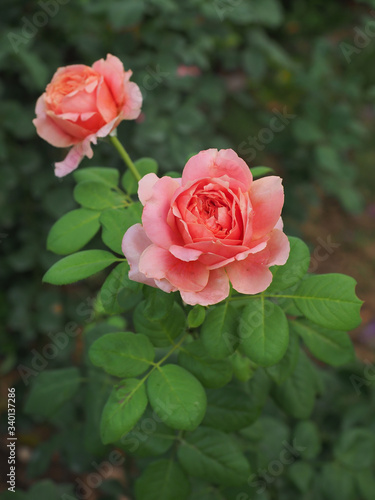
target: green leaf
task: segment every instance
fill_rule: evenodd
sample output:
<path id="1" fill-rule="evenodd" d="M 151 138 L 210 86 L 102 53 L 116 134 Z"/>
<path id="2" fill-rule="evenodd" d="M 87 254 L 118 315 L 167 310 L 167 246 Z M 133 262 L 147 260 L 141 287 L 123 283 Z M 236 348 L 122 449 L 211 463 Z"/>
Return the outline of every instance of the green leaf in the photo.
<path id="1" fill-rule="evenodd" d="M 197 328 L 202 325 L 205 319 L 206 315 L 206 311 L 204 307 L 200 305 L 195 305 L 191 310 L 188 315 L 188 324 L 189 328 Z"/>
<path id="2" fill-rule="evenodd" d="M 143 414 L 146 408 L 148 403 L 144 381 L 136 379 L 126 379 L 115 386 L 104 408 L 100 427 L 102 440 L 104 444 L 112 443 L 117 441 L 131 430 Z"/>
<path id="3" fill-rule="evenodd" d="M 102 226 L 102 240 L 110 249 L 117 253 L 122 255 L 122 240 L 126 231 L 133 225 L 141 222 L 141 217 L 143 208 L 140 202 L 137 202 L 126 208 L 111 208 L 104 211 L 100 216 L 99 222 Z"/>
<path id="4" fill-rule="evenodd" d="M 97 182 L 85 181 L 79 183 L 74 190 L 74 198 L 79 204 L 86 208 L 98 210 L 102 210 L 110 208 L 116 208 L 124 206 L 126 201 L 123 194 L 120 193 L 111 186 Z"/>
<path id="5" fill-rule="evenodd" d="M 315 472 L 313 468 L 308 462 L 299 461 L 292 464 L 288 467 L 288 475 L 293 484 L 298 488 L 301 493 L 306 493 L 310 490 L 312 481 L 314 477 Z"/>
<path id="6" fill-rule="evenodd" d="M 118 332 L 105 335 L 94 342 L 90 349 L 89 354 L 91 362 L 96 366 L 100 367 L 108 373 L 117 377 L 135 377 L 140 375 L 148 369 L 153 362 L 155 355 L 154 349 L 149 339 L 145 335 L 126 332 Z"/>
<path id="7" fill-rule="evenodd" d="M 290 253 L 286 264 L 282 266 L 274 266 L 271 268 L 273 276 L 271 284 L 268 288 L 265 293 L 270 293 L 283 290 L 291 287 L 300 281 L 307 272 L 310 262 L 310 252 L 306 244 L 298 238 L 294 237 L 288 237 L 290 244 Z"/>
<path id="8" fill-rule="evenodd" d="M 186 370 L 179 366 L 170 364 L 160 367 L 150 375 L 147 385 L 148 394 L 151 406 L 164 423 L 173 429 L 184 430 L 193 430 L 200 424 L 203 419 L 206 409 L 207 402 L 205 392 L 198 380 Z"/>
<path id="9" fill-rule="evenodd" d="M 48 235 L 47 242 L 47 249 L 57 254 L 65 255 L 75 252 L 85 246 L 95 235 L 100 228 L 99 219 L 100 212 L 82 208 L 67 213 L 56 222 L 52 227 Z"/>
<path id="10" fill-rule="evenodd" d="M 339 274 L 312 275 L 303 281 L 294 294 L 293 298 L 297 306 L 306 317 L 315 323 L 326 328 L 341 330 L 349 330 L 354 328 L 361 323 L 360 312 L 362 301 L 356 297 L 355 291 L 356 281 L 352 278 L 348 276 Z"/>
<path id="11" fill-rule="evenodd" d="M 171 293 L 167 294 L 160 289 L 151 287 L 147 287 L 144 292 L 145 296 L 145 302 L 146 304 L 144 310 L 145 317 L 149 320 L 153 322 L 162 320 L 168 316 L 173 308 L 175 294 Z"/>
<path id="12" fill-rule="evenodd" d="M 136 284 L 128 279 L 129 266 L 127 262 L 122 262 L 113 269 L 106 279 L 100 291 L 100 299 L 105 312 L 109 314 L 119 314 L 124 310 L 119 303 L 119 294 L 129 283 Z M 137 290 L 139 287 L 135 285 L 133 290 L 130 292 L 137 294 Z M 142 294 L 138 291 L 138 301 L 142 299 Z"/>
<path id="13" fill-rule="evenodd" d="M 88 277 L 104 269 L 119 259 L 112 254 L 106 251 L 100 250 L 85 250 L 65 257 L 57 262 L 47 271 L 43 277 L 43 282 L 44 282 L 56 285 L 62 285 L 72 283 Z"/>
<path id="14" fill-rule="evenodd" d="M 84 437 L 83 435 L 85 450 L 95 456 L 99 456 L 106 452 L 106 449 L 102 442 L 100 435 L 100 424 L 102 412 L 105 404 L 111 392 L 111 385 L 108 375 L 101 371 L 91 367 L 88 371 L 88 381 L 84 387 L 84 397 L 83 401 L 84 417 Z"/>
<path id="15" fill-rule="evenodd" d="M 316 391 L 314 376 L 310 362 L 304 353 L 300 350 L 298 361 L 294 371 L 286 381 L 281 385 L 274 388 L 273 394 L 277 403 L 287 414 L 299 419 L 305 419 L 309 417 L 314 407 Z"/>
<path id="16" fill-rule="evenodd" d="M 204 387 L 213 388 L 223 387 L 225 385 L 231 380 L 233 371 L 232 365 L 229 360 L 216 360 L 210 357 L 205 349 L 201 340 L 196 340 L 189 344 L 185 345 L 179 350 L 178 361 L 181 366 L 190 372 L 201 382 Z"/>
<path id="17" fill-rule="evenodd" d="M 137 500 L 187 500 L 190 493 L 190 483 L 184 472 L 179 465 L 171 460 L 163 459 L 152 463 L 146 468 L 140 478 L 136 480 L 135 489 Z"/>
<path id="18" fill-rule="evenodd" d="M 285 314 L 279 306 L 261 296 L 250 300 L 248 305 L 244 308 L 240 321 L 239 334 L 241 345 L 241 349 L 252 361 L 261 366 L 270 366 L 279 362 L 284 355 L 288 347 L 289 337 L 288 323 Z"/>
<path id="19" fill-rule="evenodd" d="M 324 498 L 324 500 L 352 500 L 354 497 L 354 488 L 355 486 L 353 476 L 349 474 L 347 469 L 336 463 L 327 463 L 323 465 L 319 478 L 319 498 Z"/>
<path id="20" fill-rule="evenodd" d="M 238 485 L 246 482 L 249 476 L 250 472 L 249 464 L 234 440 L 226 434 L 217 430 L 203 427 L 200 427 L 185 437 L 177 452 L 179 461 L 189 475 L 203 479 L 208 482 L 223 485 Z"/>
<path id="21" fill-rule="evenodd" d="M 76 393 L 80 385 L 80 374 L 78 369 L 74 367 L 52 370 L 47 370 L 40 373 L 33 383 L 24 408 L 25 413 L 45 417 L 50 417 L 54 415 L 64 403 L 72 398 Z"/>
<path id="22" fill-rule="evenodd" d="M 174 303 L 172 308 L 167 316 L 162 318 L 161 320 L 153 321 L 147 318 L 146 311 L 147 305 L 147 301 L 143 301 L 136 307 L 133 318 L 134 325 L 137 332 L 147 335 L 155 347 L 165 347 L 170 345 L 172 341 L 185 331 L 186 323 L 186 317 L 181 307 L 176 303 Z"/>
<path id="23" fill-rule="evenodd" d="M 150 158 L 143 158 L 136 161 L 135 164 L 142 178 L 147 174 L 152 173 L 157 173 L 158 169 L 158 164 L 154 159 Z M 122 185 L 126 191 L 130 194 L 136 194 L 138 189 L 138 184 L 131 171 L 127 171 L 123 176 L 121 181 Z"/>
<path id="24" fill-rule="evenodd" d="M 345 466 L 359 471 L 374 465 L 375 461 L 375 439 L 373 433 L 365 429 L 359 428 L 354 428 L 346 431 L 341 435 L 339 440 L 334 447 L 334 457 Z"/>
<path id="25" fill-rule="evenodd" d="M 149 406 L 134 428 L 129 433 L 122 437 L 120 441 L 116 445 L 133 456 L 140 457 L 147 457 L 154 456 L 159 457 L 168 451 L 176 441 L 175 431 L 166 426 L 155 414 Z"/>
<path id="26" fill-rule="evenodd" d="M 201 338 L 208 353 L 215 359 L 222 359 L 231 355 L 235 350 L 238 344 L 237 330 L 238 322 L 238 312 L 232 305 L 227 302 L 223 305 L 216 306 L 209 311 L 203 324 L 201 330 Z"/>
<path id="27" fill-rule="evenodd" d="M 266 371 L 273 381 L 279 384 L 283 383 L 293 372 L 297 363 L 299 355 L 299 341 L 298 337 L 293 328 L 294 323 L 289 322 L 289 342 L 287 350 L 280 362 L 275 365 L 268 367 Z"/>
<path id="28" fill-rule="evenodd" d="M 254 180 L 255 179 L 262 177 L 263 177 L 269 174 L 273 174 L 274 172 L 274 170 L 272 168 L 263 166 L 257 166 L 259 167 L 254 167 L 250 169 Z"/>
<path id="29" fill-rule="evenodd" d="M 309 460 L 315 459 L 319 454 L 321 450 L 321 440 L 320 436 L 319 431 L 316 424 L 312 421 L 302 421 L 298 422 L 294 431 L 294 438 L 295 442 L 299 448 L 300 452 L 302 458 Z M 304 450 L 300 449 L 300 447 L 304 447 Z"/>
<path id="30" fill-rule="evenodd" d="M 237 431 L 251 425 L 258 417 L 260 413 L 262 405 L 252 395 L 237 387 L 232 385 L 219 389 L 207 391 L 207 410 L 203 421 L 203 425 L 227 432 Z"/>
<path id="31" fill-rule="evenodd" d="M 105 185 L 111 187 L 116 187 L 119 182 L 119 172 L 116 168 L 100 167 L 90 167 L 88 168 L 80 168 L 76 170 L 73 174 L 74 178 L 77 183 L 86 182 L 97 182 Z"/>
<path id="32" fill-rule="evenodd" d="M 247 382 L 253 375 L 256 369 L 256 365 L 246 356 L 242 355 L 238 350 L 231 356 L 230 360 L 232 364 L 233 368 L 233 373 L 235 377 L 239 380 L 243 382 Z"/>
<path id="33" fill-rule="evenodd" d="M 354 360 L 354 350 L 352 342 L 349 336 L 346 332 L 335 330 L 329 330 L 315 325 L 307 320 L 300 320 L 292 322 L 295 330 L 301 337 L 308 348 L 314 356 L 324 362 L 334 366 L 338 366 Z"/>

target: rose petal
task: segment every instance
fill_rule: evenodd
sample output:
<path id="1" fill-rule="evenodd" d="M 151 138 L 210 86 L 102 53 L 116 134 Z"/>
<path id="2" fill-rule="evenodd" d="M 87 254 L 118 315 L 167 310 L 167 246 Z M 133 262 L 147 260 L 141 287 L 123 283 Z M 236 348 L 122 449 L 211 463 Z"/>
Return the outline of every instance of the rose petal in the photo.
<path id="1" fill-rule="evenodd" d="M 77 168 L 83 157 L 86 156 L 91 159 L 93 155 L 89 140 L 86 140 L 72 147 L 63 161 L 55 163 L 55 175 L 58 177 L 62 177 L 70 173 Z"/>
<path id="2" fill-rule="evenodd" d="M 172 245 L 169 249 L 170 252 L 177 258 L 181 260 L 186 262 L 193 261 L 197 260 L 202 254 L 202 252 L 200 251 L 177 245 Z"/>
<path id="3" fill-rule="evenodd" d="M 199 153 L 188 160 L 183 171 L 182 180 L 182 185 L 204 178 L 219 178 L 226 175 L 232 189 L 236 189 L 240 188 L 242 191 L 246 191 L 250 188 L 252 181 L 252 175 L 246 163 L 231 149 L 223 150 L 209 149 Z"/>
<path id="4" fill-rule="evenodd" d="M 148 200 L 152 197 L 153 189 L 154 186 L 159 179 L 157 175 L 154 173 L 150 173 L 146 175 L 139 181 L 138 188 L 138 196 L 143 206 L 147 203 Z"/>
<path id="5" fill-rule="evenodd" d="M 113 97 L 109 89 L 104 80 L 99 83 L 97 90 L 96 99 L 96 107 L 102 116 L 105 122 L 109 122 L 116 118 L 119 112 Z"/>
<path id="6" fill-rule="evenodd" d="M 174 244 L 182 244 L 182 240 L 176 228 L 167 223 L 168 211 L 169 213 L 171 200 L 175 191 L 179 187 L 179 183 L 170 177 L 163 177 L 156 182 L 154 186 L 151 198 L 149 198 L 143 211 L 142 220 L 146 233 L 153 243 L 163 248 L 167 249 Z"/>
<path id="7" fill-rule="evenodd" d="M 131 70 L 125 73 L 123 64 L 117 57 L 107 53 L 107 60 L 101 59 L 95 62 L 92 66 L 93 69 L 103 76 L 106 83 L 117 105 L 118 109 L 124 104 L 124 81 L 128 80 L 132 74 Z"/>
<path id="8" fill-rule="evenodd" d="M 252 260 L 251 254 L 247 259 L 240 261 L 236 261 L 231 263 L 225 268 L 227 272 L 230 281 L 234 289 L 240 293 L 252 295 L 262 292 L 269 286 L 272 280 L 272 274 L 267 267 Z"/>
<path id="9" fill-rule="evenodd" d="M 125 82 L 124 87 L 124 104 L 122 108 L 122 115 L 123 119 L 128 120 L 136 119 L 139 117 L 143 100 L 142 94 L 137 84 L 133 82 Z"/>
<path id="10" fill-rule="evenodd" d="M 222 301 L 228 296 L 230 287 L 228 277 L 224 269 L 217 269 L 210 272 L 208 282 L 205 288 L 198 292 L 191 292 L 181 291 L 180 293 L 184 302 L 190 305 L 194 305 L 199 304 L 203 306 L 212 305 Z"/>
<path id="11" fill-rule="evenodd" d="M 44 98 L 45 94 L 42 94 L 37 101 L 36 107 L 35 111 L 37 116 L 33 121 L 33 123 L 37 130 L 38 135 L 52 145 L 56 147 L 66 147 L 70 146 L 74 144 L 75 140 L 71 135 L 64 132 L 46 113 L 46 107 Z"/>
<path id="12" fill-rule="evenodd" d="M 284 193 L 281 178 L 276 176 L 269 176 L 257 180 L 253 182 L 250 192 L 250 197 L 253 209 L 253 230 L 252 239 L 258 239 L 271 231 L 275 227 L 279 220 L 284 202 Z"/>
<path id="13" fill-rule="evenodd" d="M 125 234 L 122 241 L 122 250 L 129 264 L 130 268 L 129 277 L 131 280 L 146 284 L 155 287 L 155 281 L 146 277 L 144 274 L 139 271 L 139 260 L 141 255 L 147 247 L 152 244 L 145 232 L 141 224 L 135 224 L 128 229 Z"/>
<path id="14" fill-rule="evenodd" d="M 188 262 L 184 262 L 176 258 L 168 251 L 156 245 L 150 245 L 142 254 L 139 263 L 139 270 L 148 277 L 159 280 L 166 279 L 175 287 L 180 290 L 193 291 L 198 291 L 203 289 L 207 284 L 209 273 L 206 267 L 197 261 Z"/>

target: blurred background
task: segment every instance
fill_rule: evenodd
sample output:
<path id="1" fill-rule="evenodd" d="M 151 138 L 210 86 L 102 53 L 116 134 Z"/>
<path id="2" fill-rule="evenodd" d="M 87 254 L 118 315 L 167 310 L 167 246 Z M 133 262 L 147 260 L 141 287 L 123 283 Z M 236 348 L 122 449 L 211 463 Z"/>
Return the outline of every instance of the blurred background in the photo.
<path id="1" fill-rule="evenodd" d="M 2 285 L 0 305 L 1 387 L 1 422 L 5 422 L 7 386 L 17 387 L 18 469 L 18 488 L 27 490 L 37 481 L 47 477 L 64 486 L 90 471 L 91 455 L 80 442 L 81 429 L 77 415 L 63 416 L 47 425 L 21 409 L 29 388 L 21 379 L 19 366 L 29 366 L 33 350 L 38 351 L 71 320 L 83 328 L 90 315 L 90 303 L 102 281 L 100 276 L 76 285 L 61 287 L 43 286 L 40 278 L 57 257 L 45 249 L 48 231 L 57 218 L 76 206 L 72 196 L 73 178 L 54 178 L 53 163 L 62 159 L 66 152 L 53 148 L 38 137 L 32 124 L 35 102 L 58 67 L 77 63 L 90 65 L 110 52 L 122 60 L 126 69 L 131 68 L 144 97 L 143 111 L 137 122 L 121 123 L 118 133 L 133 159 L 150 155 L 158 161 L 161 173 L 182 169 L 189 155 L 208 148 L 233 148 L 251 166 L 269 166 L 284 179 L 286 197 L 284 215 L 286 233 L 301 237 L 311 246 L 313 272 L 346 272 L 358 281 L 357 293 L 365 303 L 362 310 L 363 324 L 352 334 L 358 358 L 369 365 L 374 362 L 375 334 L 375 293 L 373 285 L 375 266 L 375 140 L 375 1 L 325 0 L 2 0 L 0 8 L 0 276 Z M 50 369 L 79 363 L 83 347 L 80 333 L 48 364 Z M 104 141 L 95 147 L 93 161 L 85 159 L 82 165 L 122 165 L 110 145 Z M 88 498 L 122 499 L 115 479 Z M 337 385 L 336 392 L 348 407 L 361 401 L 353 388 Z M 53 490 L 38 490 L 38 481 L 31 494 L 12 498 L 54 499 Z M 6 467 L 6 448 L 1 445 L 0 468 Z M 369 402 L 361 418 L 370 419 Z M 82 302 L 87 299 L 87 317 L 82 311 Z"/>

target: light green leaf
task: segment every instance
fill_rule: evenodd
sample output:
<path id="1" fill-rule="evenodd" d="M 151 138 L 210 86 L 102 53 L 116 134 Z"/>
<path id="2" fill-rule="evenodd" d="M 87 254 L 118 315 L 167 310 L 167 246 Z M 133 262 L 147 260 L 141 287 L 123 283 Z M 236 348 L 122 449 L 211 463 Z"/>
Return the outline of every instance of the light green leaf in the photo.
<path id="1" fill-rule="evenodd" d="M 256 369 L 256 366 L 249 358 L 237 350 L 230 358 L 233 368 L 233 373 L 235 377 L 239 380 L 243 382 L 247 381 L 253 376 Z"/>
<path id="2" fill-rule="evenodd" d="M 153 361 L 155 356 L 154 349 L 150 341 L 145 335 L 126 332 L 118 332 L 105 335 L 94 342 L 90 349 L 89 354 L 91 362 L 96 366 L 100 367 L 110 374 L 119 377 L 135 377 L 141 374 L 149 368 Z"/>
<path id="3" fill-rule="evenodd" d="M 314 376 L 310 362 L 305 354 L 300 350 L 298 361 L 294 371 L 286 381 L 281 385 L 274 388 L 273 394 L 276 401 L 279 405 L 287 414 L 299 419 L 305 419 L 309 418 L 315 404 L 316 386 Z"/>
<path id="4" fill-rule="evenodd" d="M 33 383 L 24 408 L 25 413 L 45 417 L 51 417 L 64 403 L 72 398 L 76 393 L 80 385 L 80 374 L 78 369 L 74 367 L 52 370 L 47 370 L 40 373 Z"/>
<path id="5" fill-rule="evenodd" d="M 238 485 L 246 482 L 250 474 L 250 469 L 249 464 L 245 457 L 240 450 L 233 438 L 222 432 L 213 429 L 200 427 L 192 433 L 186 436 L 178 449 L 178 458 L 182 466 L 189 475 L 203 479 L 206 481 L 222 485 Z"/>
<path id="6" fill-rule="evenodd" d="M 119 182 L 119 172 L 116 168 L 99 167 L 80 168 L 73 172 L 74 179 L 77 183 L 84 182 L 97 182 L 112 187 L 116 187 Z"/>
<path id="7" fill-rule="evenodd" d="M 152 173 L 157 173 L 158 169 L 158 164 L 154 159 L 150 158 L 141 158 L 134 163 L 142 178 L 147 174 Z M 123 176 L 121 181 L 122 185 L 126 191 L 130 194 L 136 194 L 138 189 L 138 184 L 131 171 L 127 171 Z"/>
<path id="8" fill-rule="evenodd" d="M 43 277 L 43 282 L 58 285 L 69 284 L 86 278 L 104 269 L 113 263 L 118 259 L 112 254 L 106 251 L 100 250 L 85 250 L 65 257 L 57 262 L 47 271 Z"/>
<path id="9" fill-rule="evenodd" d="M 171 460 L 163 459 L 152 463 L 146 468 L 141 476 L 136 482 L 135 489 L 137 500 L 187 500 L 190 493 L 190 483 L 184 472 L 179 465 Z"/>
<path id="10" fill-rule="evenodd" d="M 125 205 L 126 201 L 123 194 L 120 193 L 110 186 L 99 182 L 83 181 L 76 186 L 74 190 L 74 198 L 79 204 L 86 208 L 98 210 L 102 210 L 110 208 L 118 208 Z"/>
<path id="11" fill-rule="evenodd" d="M 262 177 L 263 177 L 269 174 L 273 174 L 274 172 L 274 170 L 272 168 L 263 166 L 257 166 L 259 167 L 254 167 L 250 169 L 254 180 L 255 179 Z"/>
<path id="12" fill-rule="evenodd" d="M 222 359 L 231 355 L 235 350 L 239 342 L 237 334 L 238 320 L 238 312 L 232 305 L 227 302 L 223 305 L 216 306 L 209 311 L 203 324 L 201 330 L 201 338 L 208 353 L 215 359 Z"/>
<path id="13" fill-rule="evenodd" d="M 178 361 L 181 366 L 190 372 L 201 382 L 204 387 L 213 388 L 217 388 L 222 387 L 228 383 L 232 377 L 233 370 L 231 362 L 227 359 L 223 360 L 215 360 L 209 356 L 201 340 L 197 340 L 185 345 L 179 350 Z"/>
<path id="14" fill-rule="evenodd" d="M 98 220 L 100 212 L 82 208 L 67 213 L 56 222 L 52 227 L 48 235 L 47 242 L 47 249 L 57 254 L 65 255 L 75 252 L 85 246 L 95 235 L 99 229 L 100 225 Z"/>
<path id="15" fill-rule="evenodd" d="M 288 237 L 290 244 L 290 253 L 286 264 L 282 266 L 274 266 L 271 268 L 273 276 L 273 279 L 271 284 L 268 288 L 265 293 L 272 293 L 276 291 L 280 291 L 291 287 L 300 281 L 307 272 L 310 262 L 310 252 L 306 244 L 298 238 L 294 237 Z"/>
<path id="16" fill-rule="evenodd" d="M 356 297 L 355 291 L 356 281 L 352 278 L 348 276 L 340 274 L 311 275 L 304 281 L 303 281 L 294 294 L 293 298 L 297 306 L 306 317 L 315 323 L 327 328 L 342 330 L 349 330 L 354 328 L 361 323 L 360 312 L 362 301 Z"/>
<path id="17" fill-rule="evenodd" d="M 205 319 L 206 315 L 206 311 L 204 307 L 200 305 L 197 305 L 193 307 L 193 309 L 189 312 L 187 320 L 189 328 L 197 328 L 202 325 Z"/>
<path id="18" fill-rule="evenodd" d="M 212 390 L 207 390 L 207 410 L 203 421 L 203 425 L 227 432 L 237 431 L 251 425 L 258 417 L 262 407 L 261 402 L 256 400 L 254 396 L 235 386 L 231 385 L 220 389 Z"/>
<path id="19" fill-rule="evenodd" d="M 206 409 L 207 402 L 205 392 L 199 381 L 185 369 L 179 366 L 170 364 L 160 367 L 150 375 L 147 385 L 148 394 L 151 406 L 164 423 L 173 429 L 184 430 L 193 430 L 202 422 Z"/>
<path id="20" fill-rule="evenodd" d="M 147 306 L 147 301 L 142 301 L 136 308 L 133 317 L 134 325 L 137 332 L 147 335 L 155 347 L 165 347 L 170 345 L 172 341 L 185 331 L 186 323 L 186 317 L 181 307 L 177 303 L 173 303 L 173 306 L 168 315 L 159 320 L 153 321 L 147 318 L 146 310 Z"/>
<path id="21" fill-rule="evenodd" d="M 103 443 L 107 444 L 115 442 L 119 440 L 133 428 L 144 412 L 148 404 L 145 385 L 142 380 L 134 379 L 126 379 L 115 386 L 104 408 L 102 416 L 100 429 Z"/>
<path id="22" fill-rule="evenodd" d="M 300 320 L 292 322 L 295 330 L 301 337 L 306 345 L 313 355 L 322 361 L 333 366 L 338 366 L 354 360 L 354 350 L 352 342 L 349 336 L 346 332 L 335 330 L 331 330 L 315 325 L 307 320 Z"/>
<path id="23" fill-rule="evenodd" d="M 289 339 L 289 331 L 286 316 L 280 307 L 272 302 L 266 300 L 261 296 L 251 300 L 243 311 L 240 322 L 239 334 L 241 349 L 252 361 L 261 366 L 270 366 L 279 362 L 282 358 L 287 350 Z"/>
<path id="24" fill-rule="evenodd" d="M 140 202 L 137 202 L 126 208 L 117 208 L 119 209 L 112 208 L 105 210 L 100 216 L 99 222 L 102 226 L 102 240 L 111 250 L 122 255 L 122 240 L 126 231 L 133 225 L 141 222 L 142 206 Z"/>

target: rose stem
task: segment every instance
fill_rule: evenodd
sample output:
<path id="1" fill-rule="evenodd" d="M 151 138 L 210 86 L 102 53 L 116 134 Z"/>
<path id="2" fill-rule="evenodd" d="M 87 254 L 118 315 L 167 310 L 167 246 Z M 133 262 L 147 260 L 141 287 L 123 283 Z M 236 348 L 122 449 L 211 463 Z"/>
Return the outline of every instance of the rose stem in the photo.
<path id="1" fill-rule="evenodd" d="M 112 143 L 115 147 L 124 161 L 127 166 L 130 170 L 138 182 L 141 178 L 141 176 L 133 162 L 125 149 L 117 137 L 111 135 L 110 139 Z"/>

